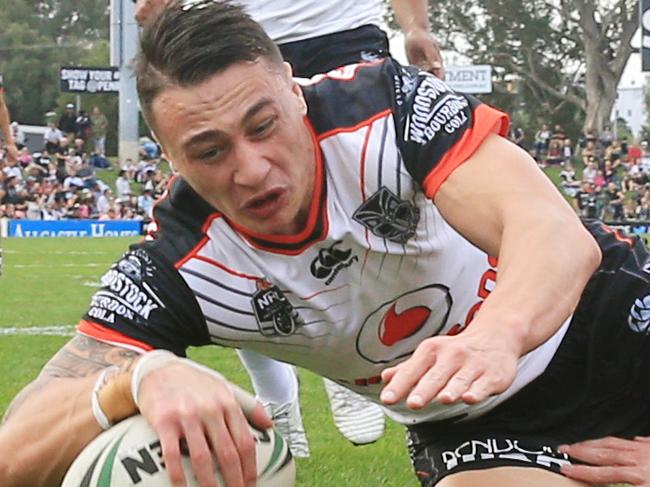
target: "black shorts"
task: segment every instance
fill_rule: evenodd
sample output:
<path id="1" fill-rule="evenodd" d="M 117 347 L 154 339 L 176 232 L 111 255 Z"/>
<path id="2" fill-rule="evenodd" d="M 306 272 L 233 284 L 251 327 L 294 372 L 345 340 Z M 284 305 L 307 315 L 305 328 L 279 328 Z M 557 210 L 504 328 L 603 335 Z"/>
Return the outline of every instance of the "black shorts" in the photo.
<path id="1" fill-rule="evenodd" d="M 424 423 L 408 427 L 409 450 L 414 468 L 423 486 L 432 486 L 447 475 L 469 470 L 477 470 L 503 466 L 526 466 L 559 472 L 561 465 L 572 460 L 556 451 L 558 445 L 612 435 L 631 438 L 636 435 L 650 435 L 650 254 L 642 241 L 613 230 L 595 221 L 586 221 L 585 225 L 597 240 L 603 252 L 603 262 L 586 287 L 566 335 L 545 372 L 516 394 L 481 417 L 466 421 L 456 420 Z"/>
<path id="2" fill-rule="evenodd" d="M 388 57 L 389 53 L 388 39 L 385 33 L 378 27 L 374 25 L 365 25 L 358 28 L 279 45 L 283 57 L 292 64 L 294 76 L 303 77 L 310 77 L 319 73 L 324 73 L 342 66 L 355 63 Z"/>

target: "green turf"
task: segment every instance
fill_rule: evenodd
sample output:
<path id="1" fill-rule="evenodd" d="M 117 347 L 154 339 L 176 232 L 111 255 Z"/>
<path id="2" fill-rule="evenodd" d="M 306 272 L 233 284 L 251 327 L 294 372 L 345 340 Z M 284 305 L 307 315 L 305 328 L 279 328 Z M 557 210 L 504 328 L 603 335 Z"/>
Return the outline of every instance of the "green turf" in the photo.
<path id="1" fill-rule="evenodd" d="M 0 328 L 27 327 L 75 324 L 83 312 L 99 278 L 111 262 L 122 253 L 133 239 L 44 239 L 5 239 L 1 242 L 4 249 L 3 275 L 0 279 Z M 386 435 L 374 445 L 354 447 L 341 437 L 333 425 L 321 380 L 313 374 L 301 370 L 301 393 L 303 414 L 312 452 L 310 459 L 297 459 L 298 486 L 339 487 L 376 487 L 381 486 L 402 487 L 417 486 L 406 452 L 403 427 L 389 421 Z M 1 416 L 14 395 L 35 376 L 46 361 L 68 338 L 57 336 L 0 336 L 0 412 Z M 219 370 L 229 378 L 250 390 L 247 375 L 232 350 L 210 347 L 190 350 L 190 356 Z"/>

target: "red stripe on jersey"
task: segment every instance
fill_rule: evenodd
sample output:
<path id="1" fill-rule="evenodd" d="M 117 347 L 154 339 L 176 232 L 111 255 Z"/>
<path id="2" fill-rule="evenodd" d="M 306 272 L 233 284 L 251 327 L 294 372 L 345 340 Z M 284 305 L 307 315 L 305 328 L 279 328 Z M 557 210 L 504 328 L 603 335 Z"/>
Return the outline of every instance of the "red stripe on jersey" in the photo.
<path id="1" fill-rule="evenodd" d="M 319 135 L 317 139 L 319 142 L 329 137 L 339 134 L 339 133 L 354 132 L 366 126 L 371 125 L 376 121 L 389 115 L 393 113 L 391 109 L 388 109 L 381 112 L 379 112 L 371 117 L 353 126 L 349 127 L 343 127 L 334 129 Z"/>
<path id="2" fill-rule="evenodd" d="M 173 265 L 175 269 L 179 269 L 190 260 L 193 258 L 196 258 L 198 253 L 203 247 L 210 239 L 207 236 L 202 238 L 199 242 L 191 251 Z M 209 220 L 212 221 L 212 219 Z"/>
<path id="3" fill-rule="evenodd" d="M 238 277 L 256 281 L 260 280 L 260 277 L 240 273 L 229 268 L 223 264 L 219 262 L 208 257 L 197 255 L 193 257 L 195 258 L 215 266 L 221 269 L 230 274 Z"/>
<path id="4" fill-rule="evenodd" d="M 360 189 L 362 200 L 362 202 L 366 203 L 365 184 L 365 178 L 366 160 L 367 150 L 372 129 L 372 125 L 369 125 L 365 135 L 363 144 L 361 152 L 360 163 Z"/>
<path id="5" fill-rule="evenodd" d="M 493 132 L 505 137 L 508 131 L 509 123 L 509 115 L 483 104 L 478 106 L 474 112 L 474 125 L 465 132 L 461 138 L 454 144 L 440 161 L 425 178 L 423 186 L 425 193 L 430 199 L 434 197 L 440 187 L 453 171 L 471 157 L 488 135 Z"/>
<path id="6" fill-rule="evenodd" d="M 360 168 L 360 176 L 361 174 L 360 182 L 361 200 L 365 203 L 367 198 L 365 192 L 365 181 L 366 159 L 367 149 L 373 125 L 371 123 L 368 127 L 365 137 L 361 153 Z M 368 256 L 371 250 L 371 246 L 369 240 L 369 232 L 368 228 L 364 226 L 364 234 L 367 247 L 361 268 L 361 275 L 363 275 L 367 262 Z"/>
<path id="7" fill-rule="evenodd" d="M 328 293 L 337 291 L 343 288 L 348 287 L 351 285 L 349 284 L 345 284 L 331 289 L 326 289 L 314 293 L 305 297 L 301 297 L 300 299 L 304 301 L 308 301 L 320 295 Z M 294 294 L 290 291 L 288 290 L 284 293 L 287 294 Z"/>
<path id="8" fill-rule="evenodd" d="M 612 229 L 610 226 L 602 225 L 603 230 L 611 234 L 619 241 L 628 244 L 631 248 L 636 244 L 635 238 L 626 236 L 622 233 L 620 229 Z"/>
<path id="9" fill-rule="evenodd" d="M 108 328 L 96 323 L 85 320 L 81 320 L 77 327 L 77 332 L 84 335 L 105 343 L 120 345 L 133 348 L 134 347 L 143 351 L 144 352 L 153 350 L 153 347 L 143 342 L 134 339 L 115 330 Z"/>

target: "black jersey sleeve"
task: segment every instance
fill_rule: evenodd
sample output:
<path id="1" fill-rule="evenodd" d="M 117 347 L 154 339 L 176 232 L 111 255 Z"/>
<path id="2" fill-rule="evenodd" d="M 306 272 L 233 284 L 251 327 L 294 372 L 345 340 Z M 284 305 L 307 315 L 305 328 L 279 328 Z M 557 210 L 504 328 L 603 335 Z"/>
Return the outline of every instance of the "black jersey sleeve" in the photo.
<path id="1" fill-rule="evenodd" d="M 201 311 L 192 293 L 173 265 L 157 252 L 151 242 L 133 245 L 101 278 L 102 287 L 92 296 L 89 308 L 78 327 L 79 332 L 105 342 L 145 350 L 164 348 L 184 357 L 187 346 L 207 345 L 209 338 Z"/>
<path id="2" fill-rule="evenodd" d="M 507 115 L 481 102 L 473 96 L 455 92 L 445 83 L 429 73 L 420 71 L 413 67 L 404 67 L 393 61 L 387 68 L 392 72 L 394 95 L 394 111 L 398 145 L 406 166 L 412 177 L 422 185 L 427 196 L 433 197 L 442 183 L 457 167 L 468 159 L 490 133 L 497 133 L 503 136 L 507 134 L 509 122 Z"/>

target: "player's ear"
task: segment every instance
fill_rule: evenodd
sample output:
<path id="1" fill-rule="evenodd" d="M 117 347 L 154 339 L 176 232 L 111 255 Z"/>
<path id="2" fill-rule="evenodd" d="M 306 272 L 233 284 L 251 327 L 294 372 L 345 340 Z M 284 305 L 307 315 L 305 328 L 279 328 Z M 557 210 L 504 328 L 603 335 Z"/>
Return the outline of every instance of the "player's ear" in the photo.
<path id="1" fill-rule="evenodd" d="M 295 79 L 289 78 L 291 85 L 291 89 L 292 93 L 296 96 L 299 106 L 302 117 L 307 114 L 307 105 L 304 96 L 303 91 L 299 83 L 297 83 Z M 289 63 L 284 63 L 287 64 Z M 290 65 L 289 68 L 290 70 Z"/>
<path id="2" fill-rule="evenodd" d="M 293 70 L 292 66 L 289 62 L 285 61 L 281 64 L 283 64 L 283 73 L 289 81 L 293 78 Z"/>

